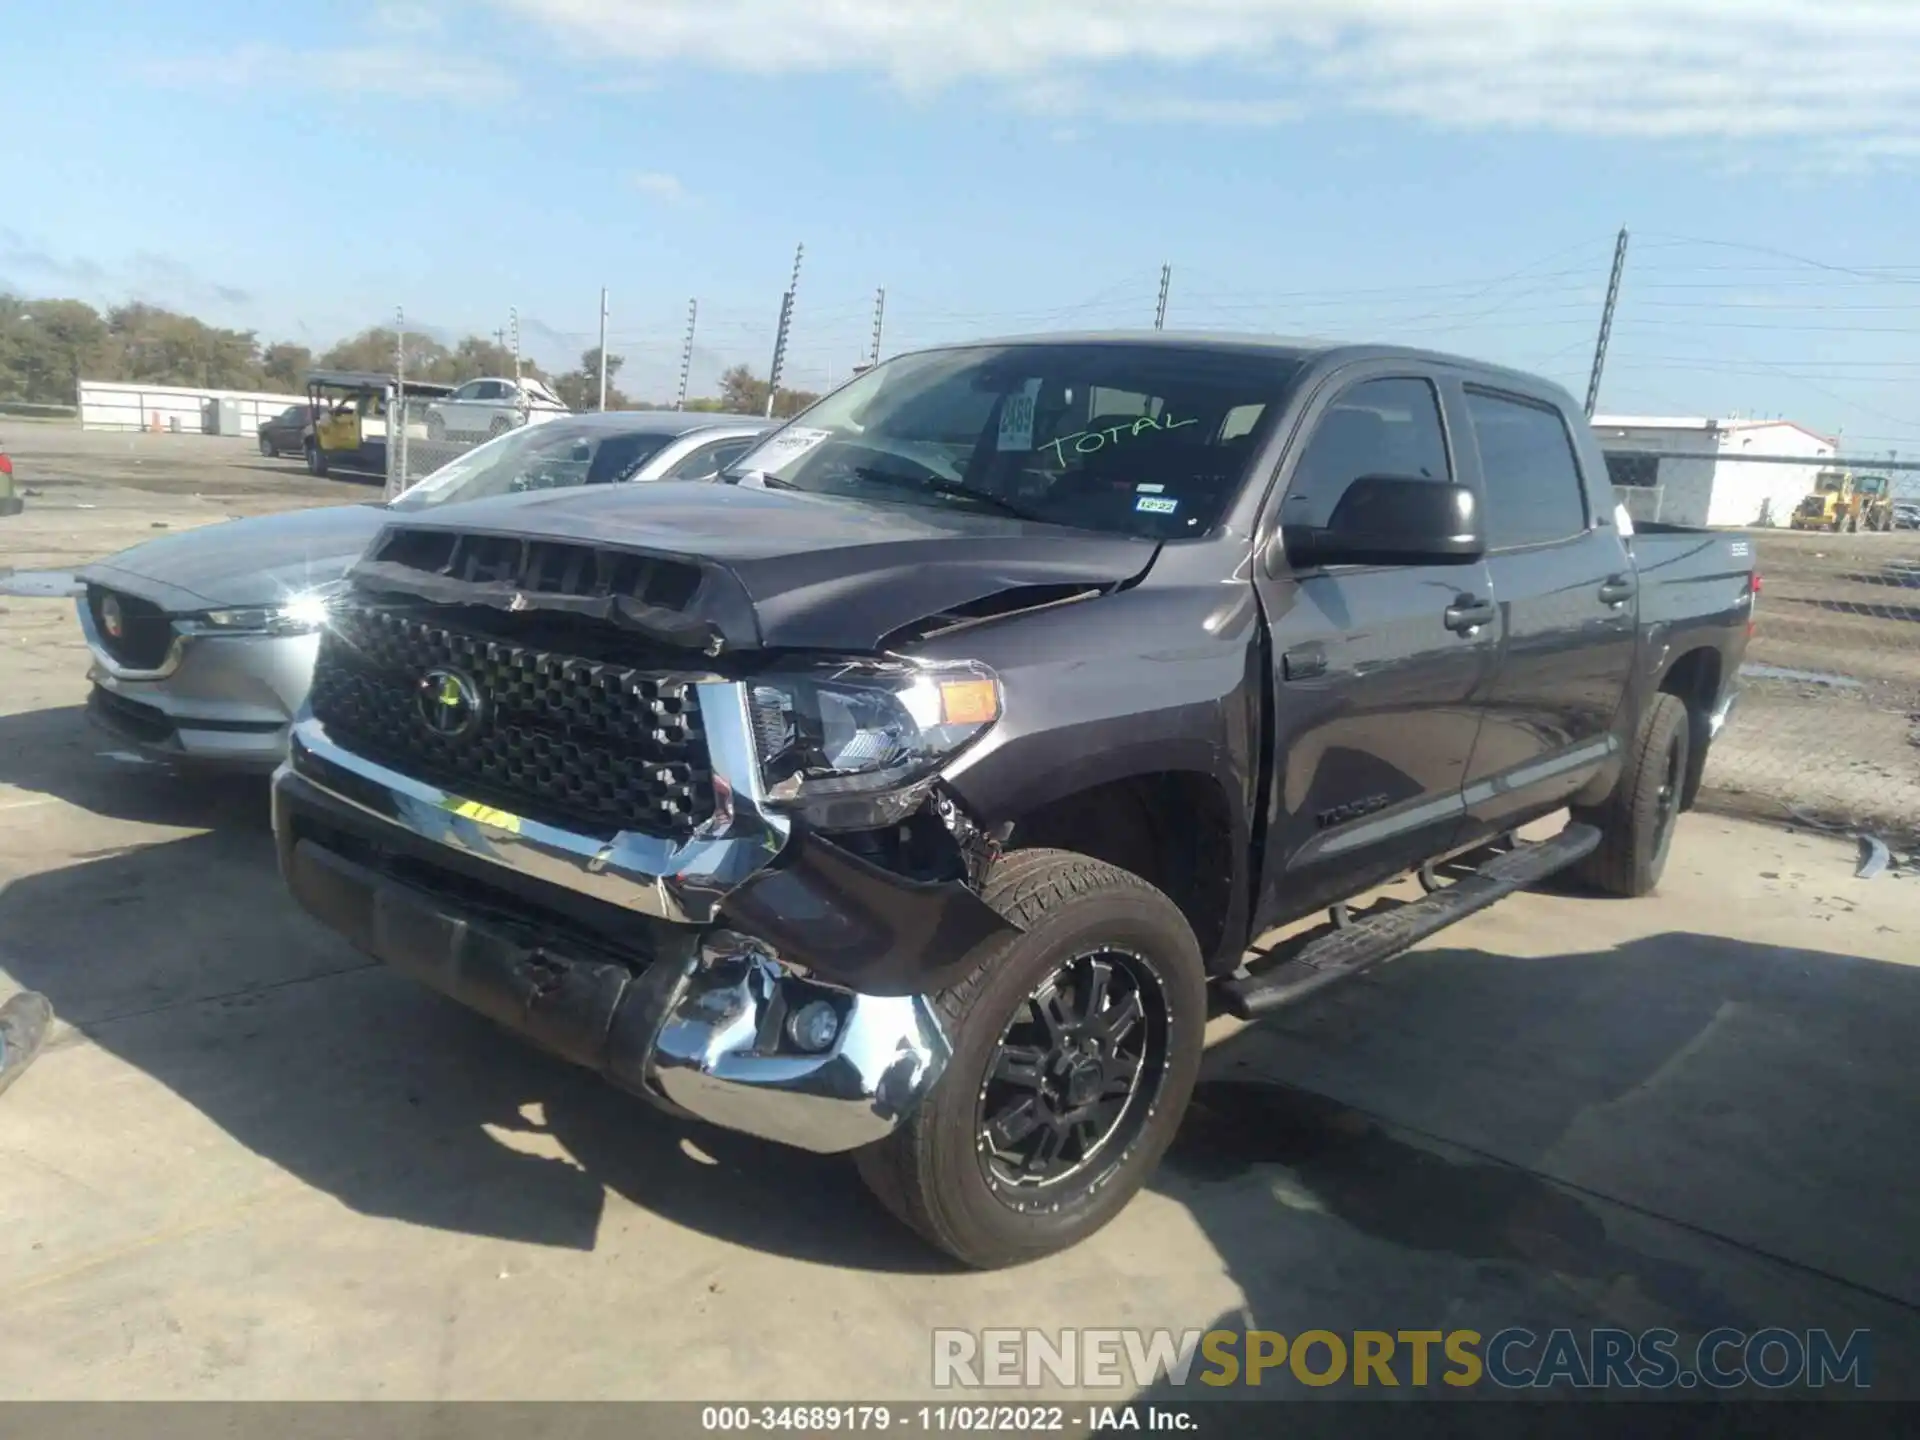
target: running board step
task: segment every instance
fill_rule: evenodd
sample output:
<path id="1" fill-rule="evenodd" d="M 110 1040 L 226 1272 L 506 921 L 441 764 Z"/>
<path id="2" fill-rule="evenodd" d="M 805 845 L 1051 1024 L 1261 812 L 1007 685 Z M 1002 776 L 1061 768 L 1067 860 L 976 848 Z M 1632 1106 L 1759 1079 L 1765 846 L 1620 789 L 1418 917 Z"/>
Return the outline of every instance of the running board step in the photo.
<path id="1" fill-rule="evenodd" d="M 1222 982 L 1221 996 L 1229 1012 L 1245 1020 L 1295 1002 L 1316 991 L 1402 953 L 1421 940 L 1581 860 L 1597 848 L 1601 838 L 1598 828 L 1572 823 L 1553 838 L 1499 854 L 1464 879 L 1398 908 L 1357 921 L 1307 944 L 1300 952 L 1270 971 L 1252 977 Z"/>

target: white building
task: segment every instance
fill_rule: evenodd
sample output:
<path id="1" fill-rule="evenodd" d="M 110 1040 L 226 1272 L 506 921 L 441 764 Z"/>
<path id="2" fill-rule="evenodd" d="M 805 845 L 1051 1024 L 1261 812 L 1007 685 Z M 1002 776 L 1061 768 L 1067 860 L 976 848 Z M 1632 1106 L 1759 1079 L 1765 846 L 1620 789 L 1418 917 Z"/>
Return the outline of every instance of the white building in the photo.
<path id="1" fill-rule="evenodd" d="M 81 379 L 78 397 L 81 422 L 86 429 L 123 430 L 155 430 L 201 434 L 228 433 L 252 439 L 261 423 L 308 398 L 303 394 L 234 391 L 128 382 L 112 382 Z"/>
<path id="2" fill-rule="evenodd" d="M 1797 503 L 1812 491 L 1823 461 L 1837 454 L 1837 441 L 1791 421 L 1597 415 L 1590 421 L 1605 454 L 1617 495 L 1635 519 L 1699 526 L 1786 526 Z M 1809 463 L 1742 463 L 1742 456 L 1806 456 Z"/>

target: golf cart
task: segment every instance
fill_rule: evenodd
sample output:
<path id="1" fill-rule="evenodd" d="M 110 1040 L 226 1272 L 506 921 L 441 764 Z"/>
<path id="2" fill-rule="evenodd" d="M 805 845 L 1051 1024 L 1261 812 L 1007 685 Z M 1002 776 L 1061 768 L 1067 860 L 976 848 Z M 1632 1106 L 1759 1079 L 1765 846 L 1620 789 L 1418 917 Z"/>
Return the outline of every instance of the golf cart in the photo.
<path id="1" fill-rule="evenodd" d="M 388 418 L 393 409 L 397 383 L 393 376 L 376 372 L 317 370 L 310 373 L 307 386 L 310 409 L 315 418 L 303 445 L 308 470 L 317 477 L 336 470 L 383 476 L 387 473 Z M 453 387 L 444 384 L 404 381 L 404 398 L 430 400 L 447 396 Z"/>

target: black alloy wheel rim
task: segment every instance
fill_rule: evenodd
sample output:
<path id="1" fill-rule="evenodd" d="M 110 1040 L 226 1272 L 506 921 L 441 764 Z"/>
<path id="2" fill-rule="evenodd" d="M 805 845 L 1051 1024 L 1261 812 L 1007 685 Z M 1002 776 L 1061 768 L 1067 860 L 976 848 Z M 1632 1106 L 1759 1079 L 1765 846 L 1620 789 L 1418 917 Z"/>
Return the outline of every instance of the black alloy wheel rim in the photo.
<path id="1" fill-rule="evenodd" d="M 1133 952 L 1107 947 L 1077 955 L 1057 967 L 1019 1006 L 1000 1037 L 979 1094 L 976 1117 L 976 1151 L 989 1186 L 1003 1202 L 1019 1210 L 1057 1209 L 1069 1193 L 1094 1186 L 1123 1161 L 1156 1111 L 1166 1072 L 1172 1019 L 1164 986 L 1149 961 Z"/>
<path id="2" fill-rule="evenodd" d="M 1683 754 L 1678 733 L 1669 742 L 1664 760 L 1660 786 L 1655 797 L 1655 844 L 1654 861 L 1656 865 L 1664 861 L 1669 848 L 1679 807 L 1679 799 L 1684 779 Z"/>

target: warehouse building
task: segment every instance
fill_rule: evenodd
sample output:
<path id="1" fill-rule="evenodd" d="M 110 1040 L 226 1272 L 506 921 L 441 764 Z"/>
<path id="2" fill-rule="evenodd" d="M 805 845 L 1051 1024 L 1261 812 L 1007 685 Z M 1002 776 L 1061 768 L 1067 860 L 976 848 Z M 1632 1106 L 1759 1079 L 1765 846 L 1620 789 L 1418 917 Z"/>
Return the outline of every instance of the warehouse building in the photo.
<path id="1" fill-rule="evenodd" d="M 1596 415 L 1591 422 L 1606 458 L 1617 496 L 1635 519 L 1688 525 L 1785 527 L 1797 503 L 1812 490 L 1823 462 L 1837 454 L 1837 441 L 1791 421 Z M 1808 464 L 1742 463 L 1742 456 L 1806 456 Z"/>

